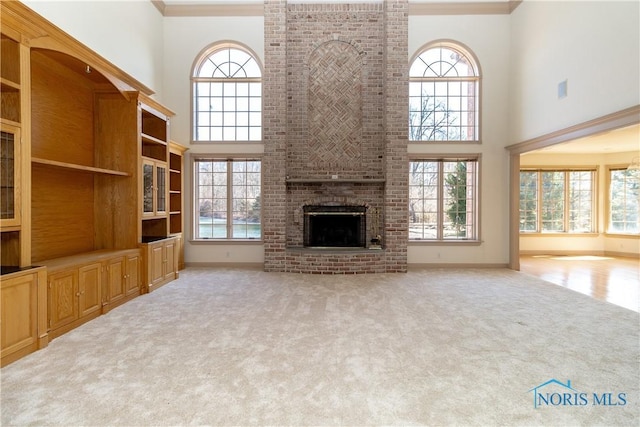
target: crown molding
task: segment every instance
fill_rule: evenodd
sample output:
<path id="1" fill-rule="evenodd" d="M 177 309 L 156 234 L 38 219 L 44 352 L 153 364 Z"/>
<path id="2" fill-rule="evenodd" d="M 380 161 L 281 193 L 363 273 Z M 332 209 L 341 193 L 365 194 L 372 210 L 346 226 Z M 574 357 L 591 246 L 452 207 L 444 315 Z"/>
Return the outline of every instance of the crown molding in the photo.
<path id="1" fill-rule="evenodd" d="M 158 10 L 166 17 L 191 17 L 214 16 L 264 16 L 264 5 L 262 1 L 252 1 L 240 4 L 171 4 L 167 5 L 163 0 L 151 0 Z"/>
<path id="2" fill-rule="evenodd" d="M 509 14 L 521 4 L 523 0 L 510 0 L 507 2 L 501 2 L 497 1 L 489 2 L 441 2 L 409 3 L 409 15 L 496 15 Z"/>
<path id="3" fill-rule="evenodd" d="M 172 4 L 168 5 L 162 0 L 150 0 L 163 16 L 168 17 L 231 16 L 264 16 L 264 6 L 262 1 L 249 1 L 239 4 L 200 4 Z M 481 2 L 443 2 L 409 3 L 409 15 L 493 15 L 510 14 L 521 4 L 523 0 L 510 0 L 506 2 L 495 1 Z"/>
<path id="4" fill-rule="evenodd" d="M 166 6 L 163 0 L 151 0 L 151 2 L 158 10 L 164 17 L 165 14 L 165 10 Z"/>

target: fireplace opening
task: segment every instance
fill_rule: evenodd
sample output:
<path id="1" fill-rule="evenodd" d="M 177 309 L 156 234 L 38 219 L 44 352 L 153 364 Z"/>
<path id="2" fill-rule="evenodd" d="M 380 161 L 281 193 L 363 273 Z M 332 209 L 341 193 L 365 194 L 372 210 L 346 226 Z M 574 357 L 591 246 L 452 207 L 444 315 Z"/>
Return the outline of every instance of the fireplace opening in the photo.
<path id="1" fill-rule="evenodd" d="M 311 206 L 304 206 L 304 247 L 366 247 L 366 207 L 362 206 Z"/>

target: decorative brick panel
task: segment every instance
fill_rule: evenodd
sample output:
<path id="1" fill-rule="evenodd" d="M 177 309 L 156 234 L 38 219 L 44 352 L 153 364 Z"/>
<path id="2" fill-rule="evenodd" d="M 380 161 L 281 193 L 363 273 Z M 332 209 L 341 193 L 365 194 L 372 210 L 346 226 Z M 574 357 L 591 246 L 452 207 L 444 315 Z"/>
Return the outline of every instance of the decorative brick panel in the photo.
<path id="1" fill-rule="evenodd" d="M 362 109 L 362 63 L 359 52 L 351 45 L 342 41 L 332 40 L 321 45 L 314 50 L 309 59 L 308 114 L 310 134 L 309 139 L 309 166 L 323 165 L 323 167 L 334 169 L 347 167 L 354 162 L 360 162 L 361 157 Z"/>

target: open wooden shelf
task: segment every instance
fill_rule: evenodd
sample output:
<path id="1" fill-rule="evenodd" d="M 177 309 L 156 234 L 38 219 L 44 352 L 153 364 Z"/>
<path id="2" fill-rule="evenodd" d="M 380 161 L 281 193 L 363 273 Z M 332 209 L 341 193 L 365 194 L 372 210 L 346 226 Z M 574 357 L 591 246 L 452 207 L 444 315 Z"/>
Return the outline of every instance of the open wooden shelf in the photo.
<path id="1" fill-rule="evenodd" d="M 131 174 L 124 172 L 120 171 L 75 164 L 45 159 L 32 157 L 31 162 L 33 163 L 69 169 L 76 170 L 89 173 L 95 173 L 111 175 L 120 176 L 131 176 Z"/>
<path id="2" fill-rule="evenodd" d="M 19 91 L 21 87 L 19 83 L 14 82 L 8 79 L 1 77 L 0 78 L 0 84 L 3 92 L 12 90 L 15 91 Z"/>
<path id="3" fill-rule="evenodd" d="M 143 141 L 157 144 L 166 146 L 167 145 L 166 141 L 159 139 L 147 134 L 141 133 L 141 137 Z"/>

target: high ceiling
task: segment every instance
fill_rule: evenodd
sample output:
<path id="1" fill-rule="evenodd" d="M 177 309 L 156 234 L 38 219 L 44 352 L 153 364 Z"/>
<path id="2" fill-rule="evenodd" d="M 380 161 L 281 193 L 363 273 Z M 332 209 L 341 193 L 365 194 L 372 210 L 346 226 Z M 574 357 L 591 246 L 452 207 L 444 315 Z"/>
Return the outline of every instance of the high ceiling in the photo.
<path id="1" fill-rule="evenodd" d="M 577 140 L 548 147 L 537 152 L 556 153 L 598 153 L 603 154 L 621 152 L 640 152 L 640 126 L 636 125 L 598 135 L 588 137 Z M 256 6 L 264 4 L 264 0 L 152 0 L 156 5 L 160 5 L 161 9 L 167 9 L 167 14 L 186 15 L 192 14 L 199 15 L 203 13 L 201 7 L 217 7 L 234 6 L 255 8 Z M 513 0 L 407 0 L 412 4 L 428 4 L 441 5 L 450 4 L 454 6 L 473 3 L 484 4 L 510 3 L 510 11 L 521 1 Z M 359 2 L 366 3 L 376 2 L 384 0 L 287 0 L 291 3 L 355 3 Z"/>

